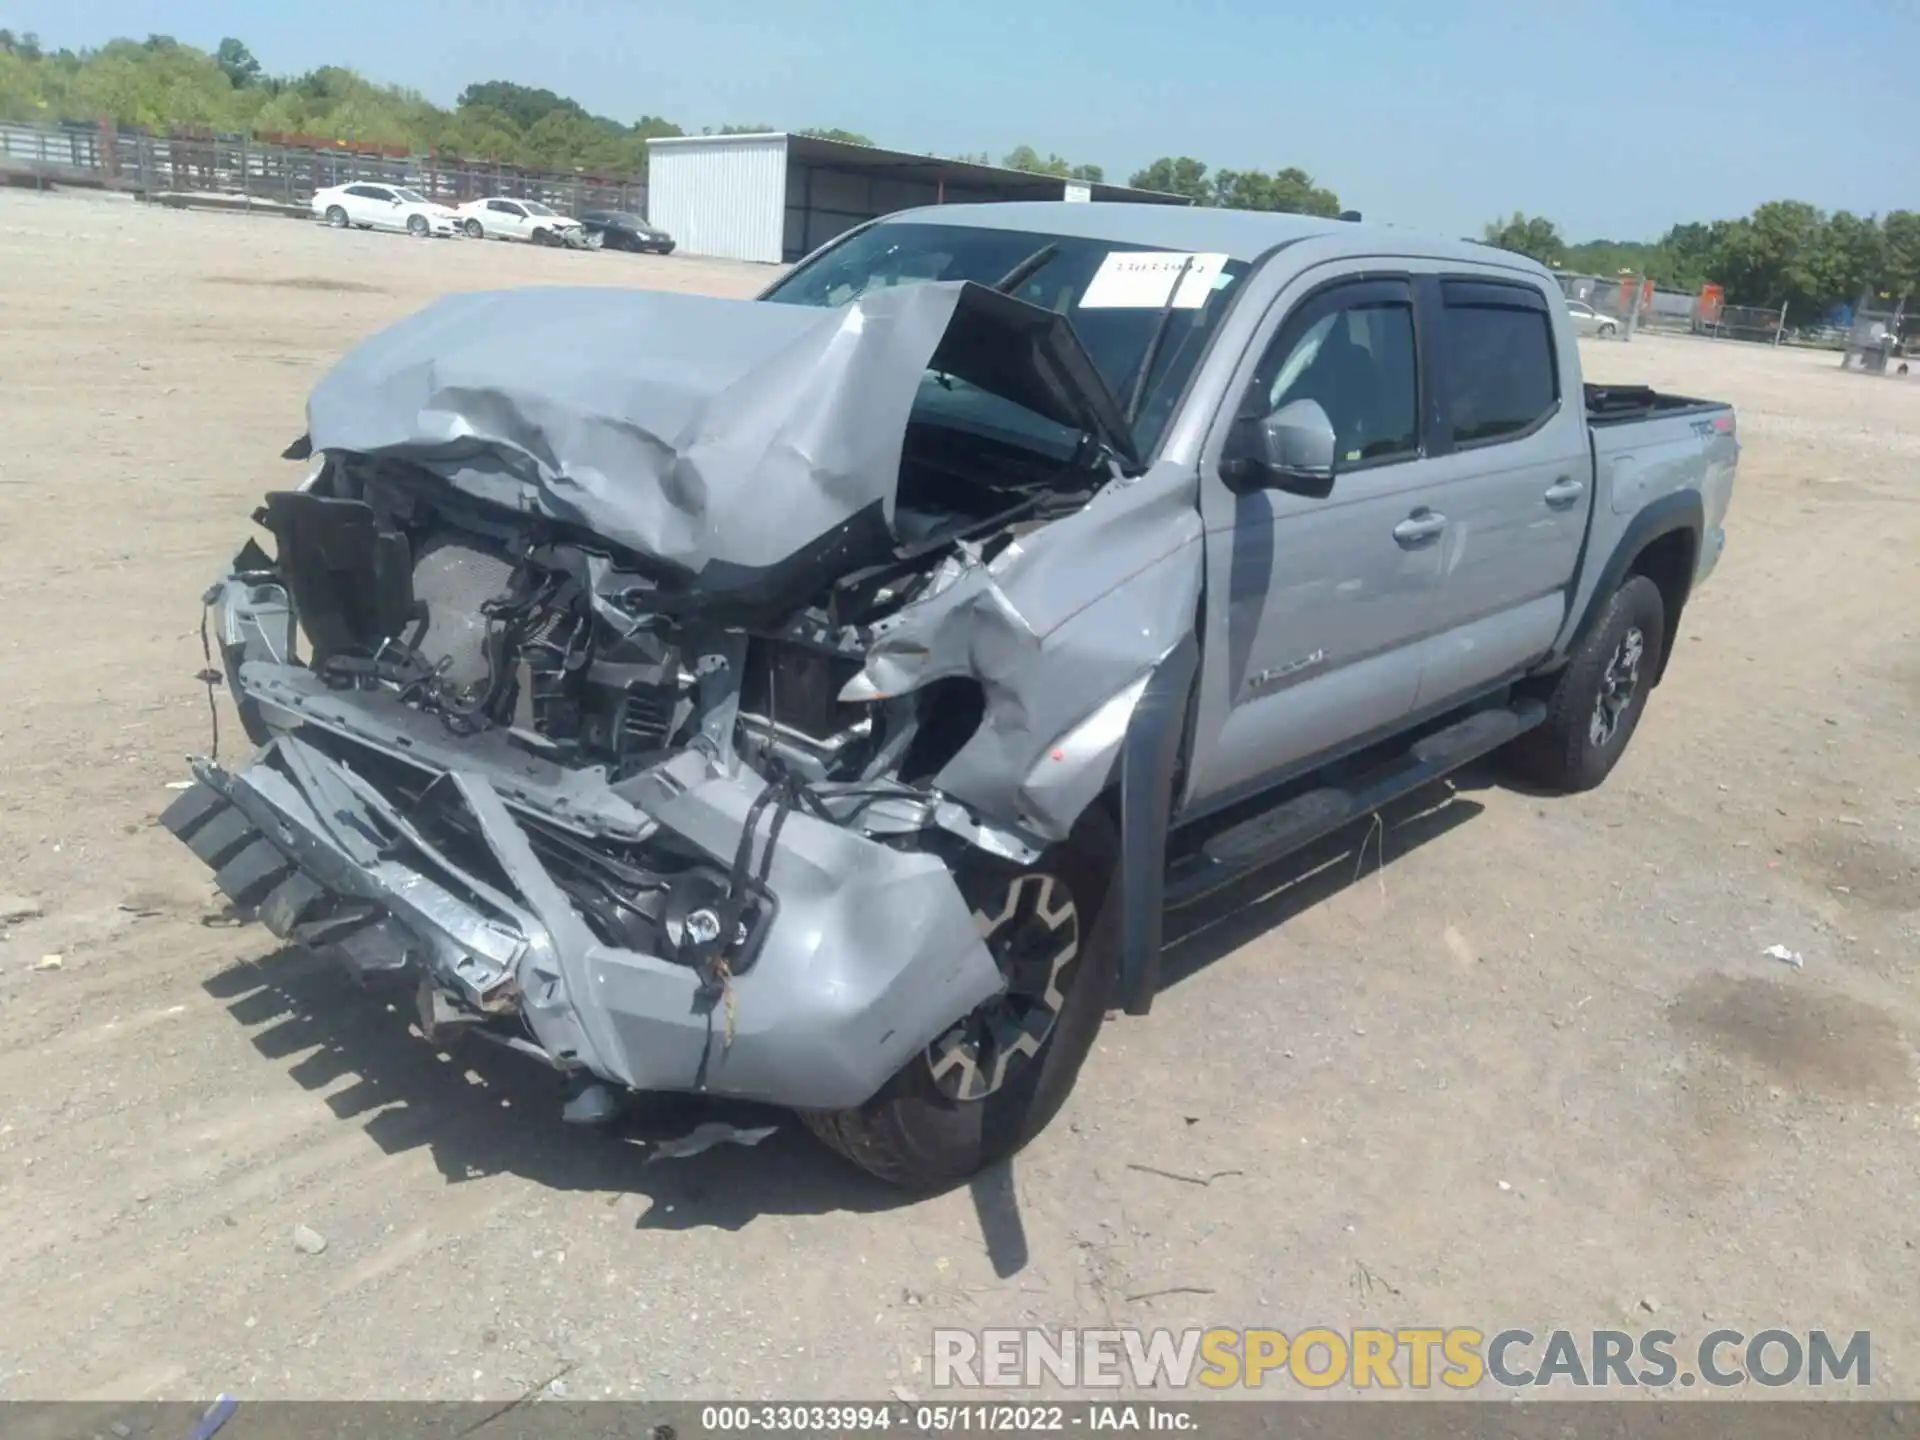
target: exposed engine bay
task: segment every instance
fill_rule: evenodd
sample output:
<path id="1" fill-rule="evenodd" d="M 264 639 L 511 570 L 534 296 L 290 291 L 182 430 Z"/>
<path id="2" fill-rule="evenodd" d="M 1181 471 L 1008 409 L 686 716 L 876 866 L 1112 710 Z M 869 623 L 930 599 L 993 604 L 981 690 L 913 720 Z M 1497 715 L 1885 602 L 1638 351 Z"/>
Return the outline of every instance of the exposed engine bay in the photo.
<path id="1" fill-rule="evenodd" d="M 975 732 L 985 713 L 980 683 L 956 678 L 892 699 L 849 701 L 840 697 L 861 672 L 877 623 L 1091 496 L 1090 477 L 1013 455 L 965 473 L 952 461 L 953 438 L 927 435 L 907 461 L 899 524 L 919 538 L 906 545 L 869 544 L 870 556 L 788 615 L 775 615 L 781 596 L 747 603 L 678 596 L 641 559 L 463 498 L 435 478 L 397 462 L 324 455 L 302 490 L 272 493 L 256 518 L 277 540 L 278 561 L 254 547 L 239 565 L 254 586 L 283 586 L 309 652 L 307 667 L 334 693 L 388 697 L 461 739 L 489 733 L 561 769 L 587 773 L 613 790 L 691 746 L 727 770 L 736 762 L 815 814 L 866 833 L 899 834 L 904 812 L 874 804 L 913 795 Z M 599 859 L 552 836 L 556 877 L 607 943 L 653 942 L 635 923 L 664 916 L 645 896 L 664 887 L 648 867 Z M 734 954 L 735 973 L 751 963 L 750 953 Z"/>
<path id="2" fill-rule="evenodd" d="M 285 581 L 313 652 L 312 668 L 337 689 L 386 689 L 460 734 L 494 728 L 561 765 L 600 767 L 616 783 L 701 737 L 735 746 L 744 760 L 772 776 L 796 775 L 809 782 L 923 778 L 951 756 L 981 718 L 979 687 L 948 686 L 895 705 L 838 698 L 863 667 L 877 624 L 955 576 L 960 565 L 987 563 L 1021 536 L 1081 507 L 1108 477 L 1011 456 L 974 456 L 966 468 L 952 454 L 980 448 L 935 435 L 908 456 L 896 525 L 915 538 L 901 545 L 858 533 L 836 544 L 836 560 L 851 565 L 801 604 L 778 592 L 743 601 L 678 594 L 640 557 L 466 500 L 428 474 L 357 457 L 323 459 L 307 488 L 271 495 L 257 518 L 279 541 L 274 573 Z M 733 738 L 720 741 L 722 704 L 732 709 Z M 722 666 L 738 667 L 730 687 L 711 683 Z"/>
<path id="3" fill-rule="evenodd" d="M 1045 312 L 965 299 L 977 287 L 920 286 L 830 312 L 624 292 L 647 316 L 692 305 L 740 334 L 725 363 L 627 376 L 617 415 L 590 392 L 492 346 L 487 297 L 457 297 L 371 341 L 315 392 L 307 438 L 287 453 L 314 462 L 305 485 L 270 493 L 256 516 L 274 551 L 250 541 L 208 596 L 228 683 L 258 754 L 238 769 L 209 757 L 164 822 L 209 865 L 234 904 L 289 940 L 334 952 L 358 974 L 417 983 L 425 1033 L 474 1032 L 576 1073 L 633 1089 L 700 1089 L 820 1109 L 859 1104 L 909 1058 L 1008 983 L 984 944 L 969 875 L 1031 864 L 1109 784 L 1145 677 L 1194 625 L 1200 533 L 1190 476 L 1129 473 L 1100 435 L 1115 429 Z M 1059 455 L 912 418 L 915 393 L 949 361 L 1059 421 L 1085 422 L 1083 443 Z"/>

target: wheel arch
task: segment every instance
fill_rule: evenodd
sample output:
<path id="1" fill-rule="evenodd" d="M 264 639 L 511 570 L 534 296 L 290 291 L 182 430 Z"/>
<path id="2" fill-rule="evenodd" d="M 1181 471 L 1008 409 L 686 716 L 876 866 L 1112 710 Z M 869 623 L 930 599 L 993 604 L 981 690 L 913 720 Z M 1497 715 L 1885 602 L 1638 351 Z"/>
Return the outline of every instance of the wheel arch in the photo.
<path id="1" fill-rule="evenodd" d="M 1634 517 L 1607 559 L 1567 651 L 1577 650 L 1598 622 L 1610 597 L 1632 576 L 1643 575 L 1659 588 L 1665 610 L 1661 658 L 1652 683 L 1659 684 L 1679 633 L 1680 618 L 1690 594 L 1705 523 L 1701 496 L 1692 490 L 1672 493 L 1653 501 Z"/>

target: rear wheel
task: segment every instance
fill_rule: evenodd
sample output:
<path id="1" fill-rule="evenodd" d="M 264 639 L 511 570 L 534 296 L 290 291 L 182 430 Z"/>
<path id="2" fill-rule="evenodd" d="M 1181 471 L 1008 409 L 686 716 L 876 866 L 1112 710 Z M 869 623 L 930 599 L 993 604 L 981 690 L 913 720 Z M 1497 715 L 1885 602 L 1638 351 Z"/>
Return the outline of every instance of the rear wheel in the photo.
<path id="1" fill-rule="evenodd" d="M 469 219 L 465 224 L 465 231 L 468 237 L 475 240 L 485 239 L 485 232 L 482 223 L 476 219 Z"/>
<path id="2" fill-rule="evenodd" d="M 340 229 L 346 228 L 348 224 L 348 215 L 342 206 L 334 205 L 327 208 L 325 215 L 326 222 L 331 228 Z"/>
<path id="3" fill-rule="evenodd" d="M 1654 676 L 1659 673 L 1665 637 L 1664 604 L 1658 587 L 1646 576 L 1631 576 L 1608 601 L 1597 622 L 1556 679 L 1548 700 L 1547 720 L 1515 741 L 1508 755 L 1516 771 L 1529 780 L 1556 790 L 1578 793 L 1601 784 L 1621 757 L 1643 713 Z"/>
<path id="4" fill-rule="evenodd" d="M 1096 808 L 1070 839 L 1024 869 L 968 854 L 957 880 L 990 952 L 1007 980 L 1005 990 L 968 1014 L 907 1062 L 874 1098 L 853 1110 L 802 1113 L 803 1121 L 826 1144 L 870 1173 L 901 1187 L 924 1192 L 959 1182 L 1017 1151 L 1047 1126 L 1064 1102 L 1101 1028 L 1118 973 L 1119 947 L 1113 908 L 1107 904 L 1118 846 L 1111 822 Z"/>

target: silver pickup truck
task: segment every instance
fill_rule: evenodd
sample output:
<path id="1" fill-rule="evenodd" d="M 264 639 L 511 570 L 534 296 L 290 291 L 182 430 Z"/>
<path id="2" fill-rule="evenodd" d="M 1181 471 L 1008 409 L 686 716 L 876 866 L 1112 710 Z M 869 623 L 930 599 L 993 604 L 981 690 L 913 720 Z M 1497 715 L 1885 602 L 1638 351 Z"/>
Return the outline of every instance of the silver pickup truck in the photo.
<path id="1" fill-rule="evenodd" d="M 262 529 L 207 595 L 224 678 L 257 752 L 238 766 L 209 755 L 164 819 L 245 916 L 415 996 L 426 1036 L 491 1040 L 556 1069 L 565 1120 L 604 1123 L 637 1091 L 696 1091 L 793 1106 L 825 1142 L 888 1181 L 947 1185 L 1025 1144 L 1059 1109 L 1111 1006 L 1144 1015 L 1155 995 L 1164 911 L 1193 902 L 1466 762 L 1498 750 L 1534 783 L 1572 791 L 1600 783 L 1620 757 L 1663 673 L 1685 603 L 1717 561 L 1739 445 L 1727 405 L 1587 384 L 1563 302 L 1549 272 L 1512 254 L 1337 221 L 1158 206 L 1014 204 L 908 211 L 853 230 L 808 258 L 755 300 L 554 288 L 449 297 L 361 344 L 315 387 L 292 458 L 310 469 L 255 512 Z"/>

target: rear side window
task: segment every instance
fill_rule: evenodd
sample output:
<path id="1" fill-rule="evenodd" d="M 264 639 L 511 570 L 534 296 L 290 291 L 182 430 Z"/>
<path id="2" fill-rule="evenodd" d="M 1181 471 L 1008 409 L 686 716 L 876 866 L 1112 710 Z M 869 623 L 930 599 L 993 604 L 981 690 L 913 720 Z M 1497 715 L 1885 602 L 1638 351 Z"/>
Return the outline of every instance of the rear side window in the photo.
<path id="1" fill-rule="evenodd" d="M 1559 392 L 1553 332 L 1547 311 L 1526 291 L 1491 285 L 1448 285 L 1444 307 L 1444 384 L 1454 443 L 1463 445 L 1512 438 L 1532 431 L 1557 409 Z"/>

